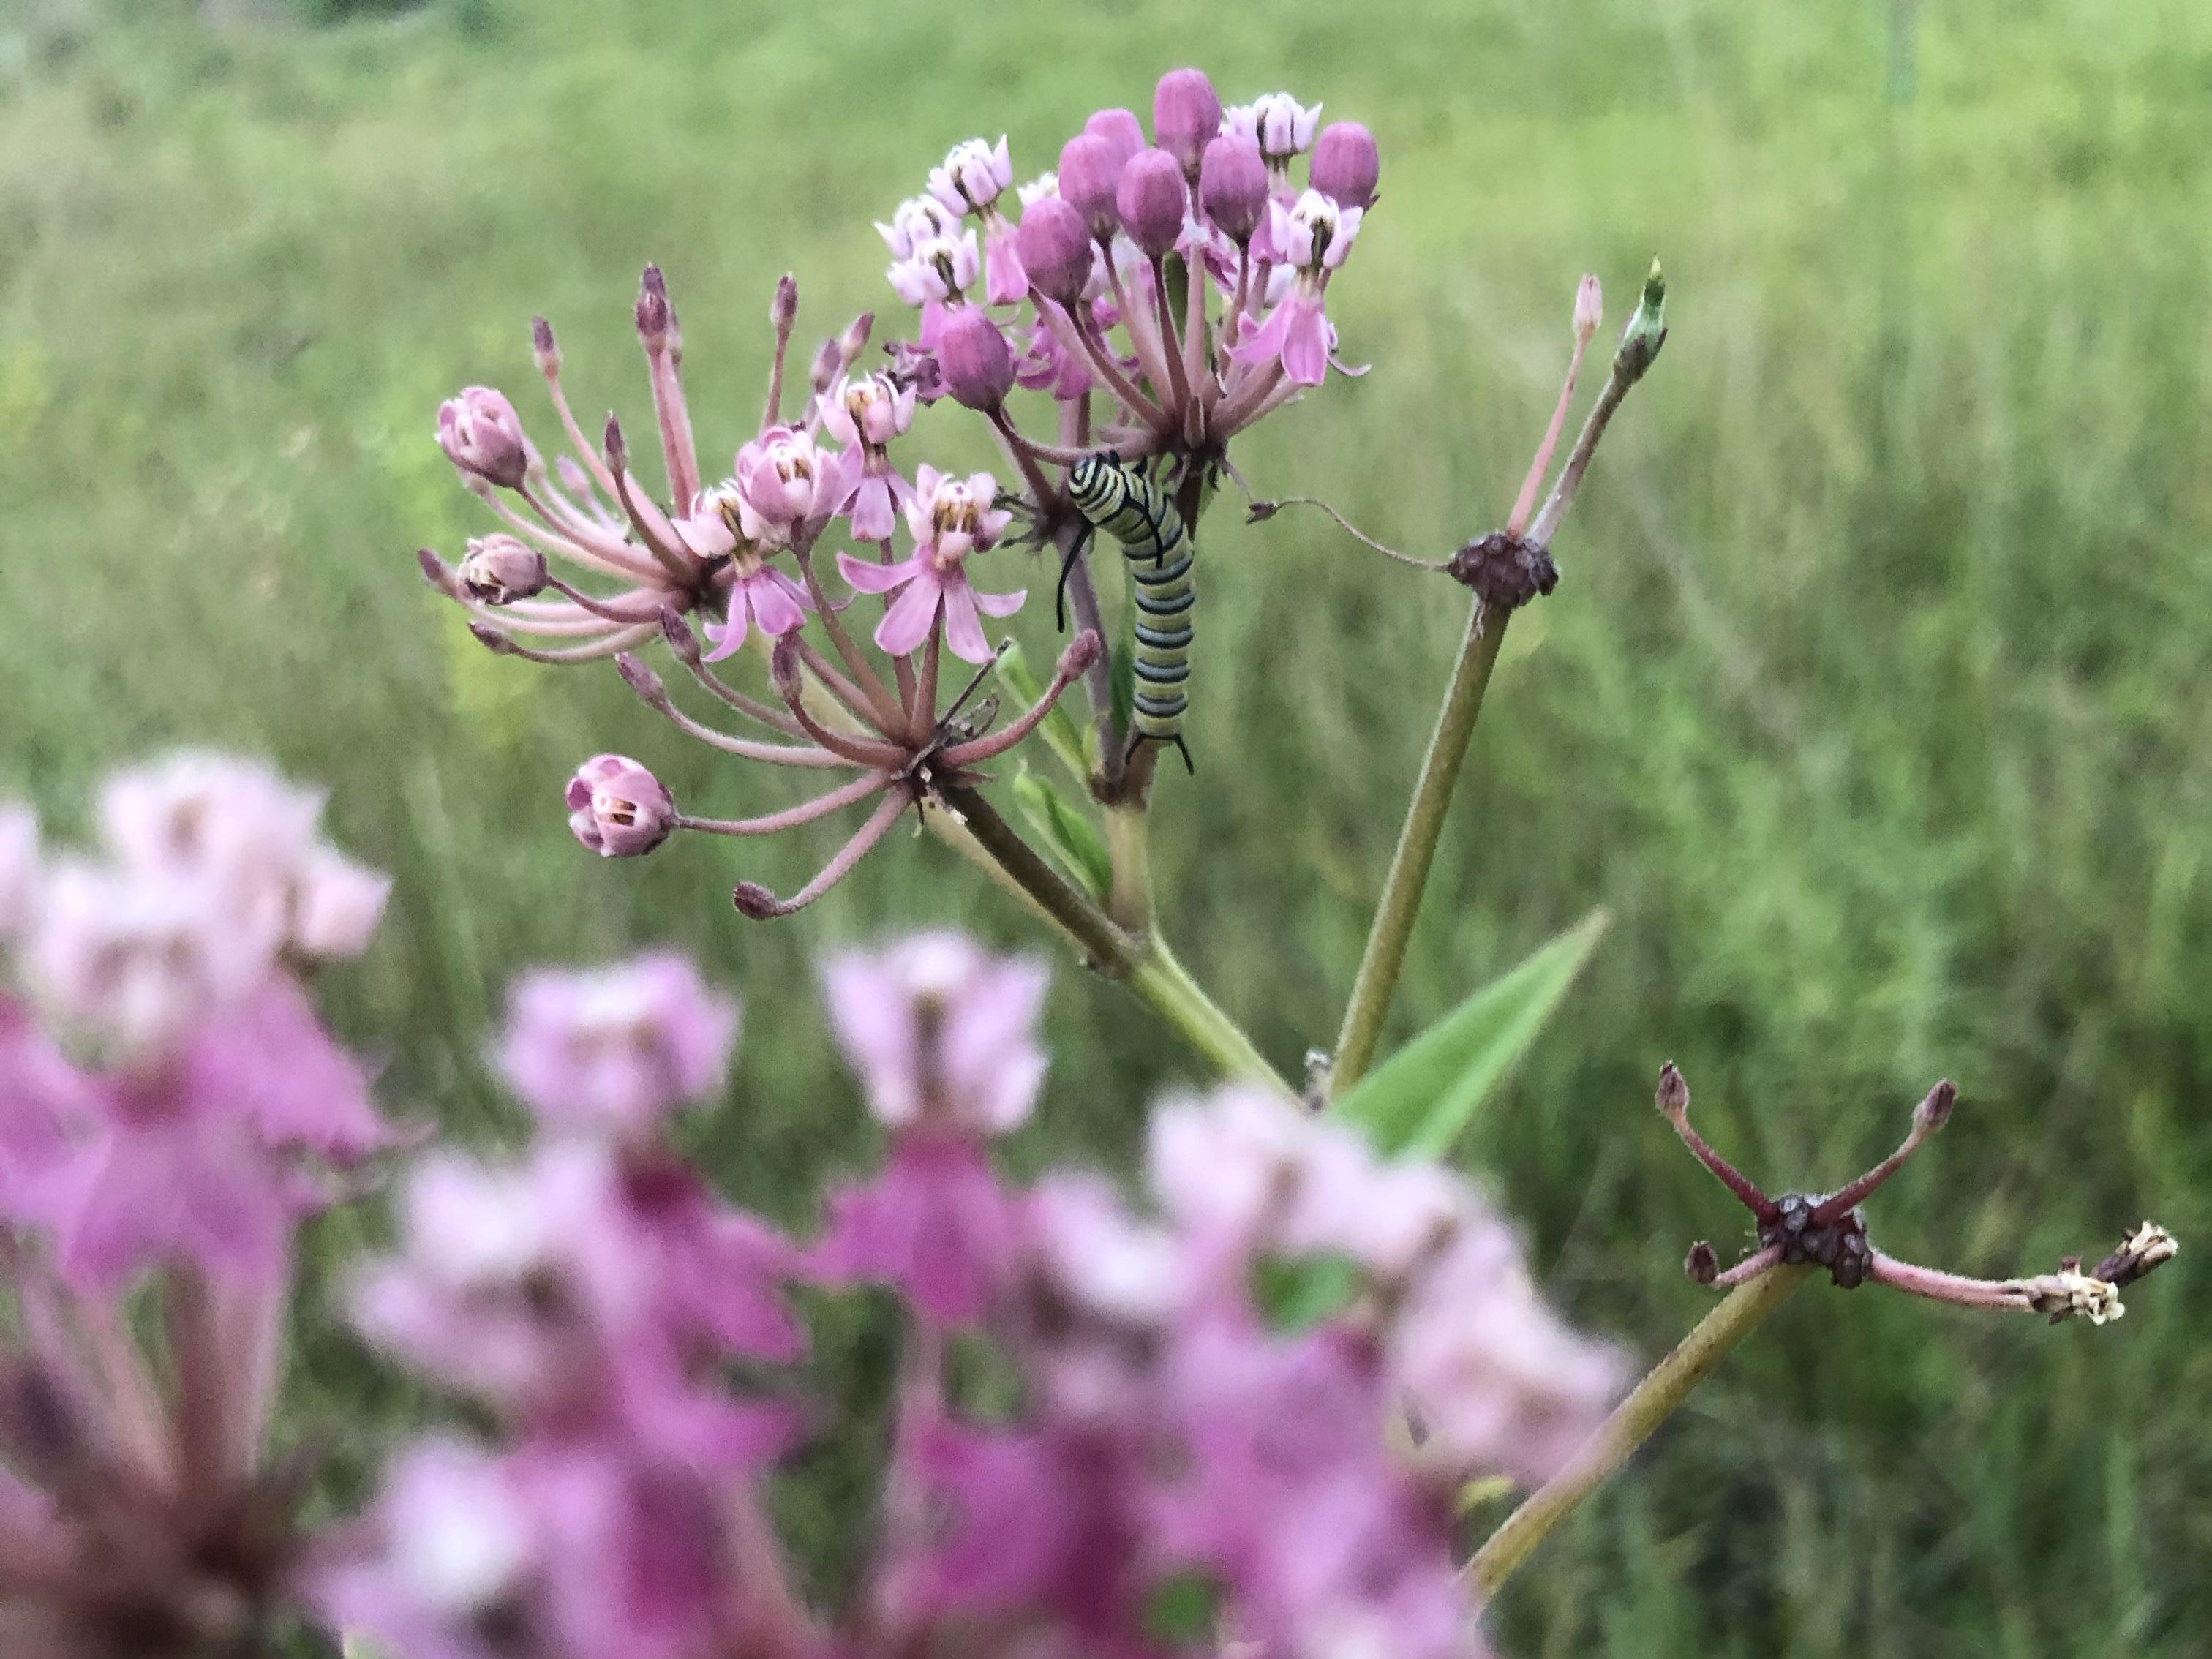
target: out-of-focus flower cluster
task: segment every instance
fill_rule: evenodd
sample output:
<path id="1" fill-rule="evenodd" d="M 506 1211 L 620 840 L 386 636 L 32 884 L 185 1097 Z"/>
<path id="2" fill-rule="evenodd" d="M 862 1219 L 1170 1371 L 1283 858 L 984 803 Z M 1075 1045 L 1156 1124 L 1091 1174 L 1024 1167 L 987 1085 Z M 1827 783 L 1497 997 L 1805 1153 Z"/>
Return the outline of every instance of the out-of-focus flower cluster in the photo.
<path id="1" fill-rule="evenodd" d="M 1204 1622 L 1171 1638 L 1176 1651 L 1474 1654 L 1481 1645 L 1452 1548 L 1453 1498 L 1471 1474 L 1548 1474 L 1605 1409 L 1623 1379 L 1619 1356 L 1563 1327 L 1529 1286 L 1513 1236 L 1465 1182 L 1431 1166 L 1379 1161 L 1353 1133 L 1255 1091 L 1172 1102 L 1154 1120 L 1146 1206 L 1093 1176 L 1059 1176 L 1021 1189 L 994 1170 L 989 1145 L 1030 1116 L 1046 1073 L 1035 1029 L 1047 984 L 1041 968 L 937 933 L 832 959 L 824 974 L 831 1022 L 886 1137 L 882 1168 L 831 1196 L 817 1237 L 795 1242 L 715 1200 L 664 1139 L 666 1115 L 718 1087 L 737 1017 L 678 961 L 653 957 L 598 975 L 539 975 L 518 988 L 498 1062 L 541 1127 L 528 1158 L 498 1168 L 439 1156 L 407 1183 L 398 1253 L 362 1276 L 353 1304 L 362 1329 L 391 1352 L 489 1408 L 496 1440 L 432 1439 L 405 1455 L 370 1515 L 325 1547 L 318 1583 L 325 1613 L 397 1659 L 705 1659 L 716 1655 L 899 1652 L 969 1644 L 1157 1651 L 1162 1594 L 1195 1581 L 1209 1592 Z M 846 1607 L 820 1613 L 793 1593 L 763 1507 L 763 1483 L 801 1425 L 783 1367 L 802 1350 L 787 1288 L 884 1285 L 908 1312 L 892 1449 L 880 1483 L 873 1557 Z M 954 1338 L 990 1349 L 1020 1377 L 1018 1406 L 964 1397 L 947 1358 Z M 1332 1297 L 1291 1320 L 1255 1287 L 1316 1261 L 1349 1267 Z"/>
<path id="2" fill-rule="evenodd" d="M 683 337 L 662 272 L 648 265 L 635 303 L 665 487 L 639 474 L 619 420 L 588 435 L 570 406 L 551 325 L 533 325 L 533 351 L 568 453 L 547 461 L 504 392 L 473 385 L 441 406 L 434 435 L 465 482 L 501 521 L 452 566 L 426 548 L 419 558 L 432 586 L 466 608 L 476 635 L 493 650 L 549 665 L 616 659 L 634 690 L 689 736 L 744 759 L 848 775 L 802 805 L 726 819 L 689 817 L 643 763 L 622 754 L 593 757 L 569 781 L 566 803 L 577 838 L 605 857 L 642 855 L 680 828 L 738 836 L 774 833 L 871 802 L 874 808 L 812 881 L 787 899 L 747 882 L 734 895 L 749 916 L 784 915 L 829 890 L 908 808 L 936 807 L 1036 728 L 1073 679 L 1087 675 L 1106 790 L 1116 788 L 1125 750 L 1088 576 L 1075 575 L 1079 631 L 1051 684 L 997 728 L 998 702 L 942 683 L 945 653 L 981 671 L 996 658 L 987 625 L 1018 610 L 1026 590 L 979 583 L 977 562 L 1005 543 L 1019 507 L 1030 533 L 1078 559 L 1083 532 L 1060 471 L 1096 448 L 1200 483 L 1224 465 L 1231 438 L 1325 378 L 1336 343 L 1324 296 L 1374 201 L 1379 164 L 1374 139 L 1355 122 L 1320 127 L 1319 110 L 1279 92 L 1225 111 L 1201 72 L 1178 69 L 1158 82 L 1150 135 L 1127 109 L 1099 110 L 1060 149 L 1057 168 L 1017 189 L 1008 142 L 963 141 L 884 223 L 892 289 L 917 314 L 914 339 L 892 343 L 883 367 L 862 364 L 873 320 L 865 314 L 819 346 L 802 392 L 785 387 L 799 295 L 787 276 L 769 309 L 773 343 L 763 414 L 719 479 L 702 464 L 682 374 Z M 1019 487 L 893 457 L 921 404 L 946 396 L 985 415 Z M 660 678 L 631 654 L 662 637 L 709 698 L 753 731 L 722 732 L 680 710 Z M 768 685 L 747 690 L 716 669 L 751 641 L 765 647 Z M 1024 433 L 1009 398 L 1026 387 L 1056 410 L 1049 433 Z"/>
<path id="3" fill-rule="evenodd" d="M 319 839 L 320 802 L 256 764 L 213 755 L 190 755 L 110 777 L 96 802 L 97 847 L 87 853 L 44 855 L 29 813 L 0 809 L 0 1305 L 15 1317 L 0 1339 L 0 1652 L 33 1656 L 229 1652 L 252 1632 L 292 1568 L 291 1477 L 268 1466 L 263 1440 L 279 1364 L 295 1229 L 345 1189 L 345 1171 L 391 1139 L 370 1103 L 366 1073 L 322 1029 L 298 981 L 302 969 L 363 949 L 384 906 L 388 884 Z"/>

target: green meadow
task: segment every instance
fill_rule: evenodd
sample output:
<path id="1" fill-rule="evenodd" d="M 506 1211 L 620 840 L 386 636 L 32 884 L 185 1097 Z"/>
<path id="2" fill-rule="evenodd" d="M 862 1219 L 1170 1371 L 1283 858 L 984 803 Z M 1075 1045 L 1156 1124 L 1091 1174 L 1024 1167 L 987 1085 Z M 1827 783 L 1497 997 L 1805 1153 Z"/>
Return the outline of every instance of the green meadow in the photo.
<path id="1" fill-rule="evenodd" d="M 1560 587 L 1514 627 L 1437 865 L 1390 1030 L 1395 1042 L 1596 906 L 1612 923 L 1586 976 L 1460 1149 L 1526 1228 L 1534 1268 L 1575 1317 L 1656 1357 L 1706 1304 L 1680 1267 L 1692 1240 L 1741 1245 L 1741 1220 L 1650 1109 L 1660 1062 L 1681 1064 L 1705 1133 L 1772 1188 L 1832 1185 L 1890 1147 L 1936 1078 L 1960 1085 L 1952 1127 L 1870 1208 L 1885 1249 L 1966 1272 L 2040 1271 L 2155 1216 L 2184 1250 L 2110 1328 L 1976 1317 L 1875 1291 L 1801 1292 L 1515 1581 L 1494 1616 L 1515 1654 L 1874 1658 L 2202 1656 L 2212 1622 L 2212 9 L 2194 0 L 1235 3 L 760 5 L 694 0 L 454 0 L 404 13 L 162 0 L 12 0 L 0 16 L 0 794 L 27 794 L 66 832 L 104 768 L 179 743 L 249 749 L 326 785 L 339 838 L 398 878 L 380 943 L 325 988 L 341 1028 L 381 1055 L 387 1105 L 487 1146 L 517 1132 L 480 1058 L 508 973 L 674 940 L 746 998 L 749 1030 L 730 1095 L 690 1131 L 729 1190 L 793 1222 L 871 1135 L 817 1012 L 811 961 L 823 946 L 933 921 L 1042 948 L 1027 920 L 936 842 L 898 833 L 816 911 L 763 926 L 731 910 L 734 879 L 796 888 L 836 844 L 834 828 L 745 844 L 684 837 L 649 861 L 603 864 L 572 843 L 558 799 L 571 766 L 605 748 L 643 757 L 697 811 L 741 814 L 796 800 L 796 786 L 688 745 L 600 669 L 495 660 L 420 583 L 411 553 L 492 527 L 430 438 L 437 402 L 465 382 L 501 384 L 551 448 L 527 323 L 556 324 L 578 405 L 651 428 L 629 306 L 645 259 L 669 274 L 703 448 L 728 452 L 758 416 L 775 278 L 797 272 L 806 344 L 872 308 L 883 339 L 906 328 L 872 228 L 956 139 L 1006 131 L 1025 179 L 1097 106 L 1146 104 L 1161 69 L 1197 62 L 1232 100 L 1283 85 L 1378 134 L 1383 191 L 1330 296 L 1348 360 L 1375 365 L 1270 419 L 1234 456 L 1261 494 L 1318 494 L 1389 543 L 1438 556 L 1502 520 L 1559 383 L 1577 275 L 1604 277 L 1611 338 L 1655 250 L 1670 276 L 1668 347 L 1614 426 L 1557 546 Z M 1157 855 L 1178 951 L 1285 1066 L 1330 1038 L 1465 613 L 1455 590 L 1371 556 L 1312 514 L 1246 527 L 1226 501 L 1204 521 L 1191 778 L 1163 772 Z M 1016 1158 L 1130 1162 L 1149 1097 L 1200 1074 L 1139 1005 L 1064 959 L 1050 1005 L 1053 1077 Z M 287 1423 L 357 1472 L 418 1401 L 331 1330 L 301 1352 Z M 848 1555 L 866 1426 L 809 1455 L 784 1499 L 824 1583 Z M 865 1425 L 881 1398 L 884 1332 L 865 1310 L 836 1309 L 815 1366 Z M 988 465 L 975 422 L 948 407 L 905 453 Z M 1048 661 L 1050 569 L 1034 562 L 1016 635 Z M 377 1231 L 370 1215 L 325 1224 L 325 1257 Z"/>

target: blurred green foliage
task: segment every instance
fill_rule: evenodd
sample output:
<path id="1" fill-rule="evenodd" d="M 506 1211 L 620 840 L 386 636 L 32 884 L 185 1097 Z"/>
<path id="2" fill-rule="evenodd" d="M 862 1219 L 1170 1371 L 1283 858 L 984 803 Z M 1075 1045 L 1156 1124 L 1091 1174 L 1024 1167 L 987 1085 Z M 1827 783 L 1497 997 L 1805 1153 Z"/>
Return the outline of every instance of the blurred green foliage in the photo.
<path id="1" fill-rule="evenodd" d="M 1158 70 L 1196 60 L 1234 97 L 1285 83 L 1381 135 L 1385 192 L 1332 297 L 1349 356 L 1376 366 L 1273 420 L 1236 457 L 1262 493 L 1318 492 L 1391 543 L 1442 552 L 1501 517 L 1557 383 L 1577 274 L 1602 272 L 1618 323 L 1655 248 L 1673 278 L 1668 354 L 1627 406 L 1558 546 L 1561 589 L 1515 627 L 1402 987 L 1395 1041 L 1598 904 L 1614 925 L 1562 1014 L 1476 1127 L 1469 1152 L 1528 1229 L 1537 1269 L 1576 1316 L 1656 1353 L 1700 1312 L 1681 1251 L 1737 1223 L 1648 1105 L 1658 1062 L 1680 1060 L 1710 1136 L 1774 1186 L 1836 1181 L 1891 1144 L 1934 1077 L 1962 1085 L 1954 1126 L 1874 1208 L 1886 1248 L 1972 1271 L 2044 1267 L 2151 1213 L 2184 1237 L 2183 1258 L 2108 1330 L 1978 1320 L 1874 1292 L 1799 1296 L 1511 1588 L 1497 1613 L 1506 1644 L 1528 1655 L 2199 1655 L 2212 1620 L 2212 1354 L 2198 1313 L 2212 1171 L 2212 10 L 2192 0 L 1729 6 L 1678 0 L 983 7 L 929 0 L 841 14 L 688 0 L 486 0 L 313 30 L 277 5 L 31 0 L 0 18 L 0 778 L 68 824 L 104 766 L 180 741 L 259 750 L 329 785 L 339 835 L 400 882 L 381 945 L 328 988 L 343 1028 L 385 1053 L 387 1099 L 486 1141 L 513 1133 L 478 1060 L 507 972 L 673 938 L 748 995 L 753 1030 L 730 1099 L 693 1133 L 732 1190 L 789 1218 L 867 1139 L 810 996 L 809 957 L 826 943 L 932 919 L 1025 939 L 1025 922 L 933 844 L 897 837 L 816 914 L 762 927 L 728 908 L 737 876 L 796 886 L 829 843 L 678 844 L 643 865 L 600 866 L 569 843 L 555 800 L 572 763 L 607 746 L 643 756 L 702 811 L 759 810 L 791 792 L 684 745 L 605 672 L 546 671 L 485 656 L 420 586 L 409 553 L 486 526 L 429 440 L 435 402 L 465 381 L 505 383 L 543 434 L 526 323 L 556 320 L 580 404 L 645 417 L 628 302 L 645 258 L 670 273 L 707 445 L 730 447 L 757 416 L 772 282 L 796 270 L 810 337 L 871 307 L 899 325 L 869 225 L 981 119 L 1036 170 L 1091 106 L 1145 101 Z M 1164 777 L 1159 860 L 1179 951 L 1286 1066 L 1331 1033 L 1462 617 L 1455 603 L 1302 514 L 1244 529 L 1225 506 L 1206 520 L 1193 781 Z M 1127 1160 L 1148 1093 L 1190 1071 L 1136 1006 L 1068 967 L 1050 1007 L 1058 1057 L 1042 1122 L 1017 1152 Z M 412 1396 L 331 1334 L 303 1354 L 295 1394 L 301 1431 L 386 1420 Z M 880 1399 L 881 1332 L 854 1314 L 817 1362 L 849 1400 Z M 852 1461 L 818 1454 L 790 1508 L 817 1546 L 851 1513 Z M 988 459 L 949 413 L 922 440 L 957 459 Z M 1017 630 L 1048 661 L 1049 613 L 1033 604 Z"/>

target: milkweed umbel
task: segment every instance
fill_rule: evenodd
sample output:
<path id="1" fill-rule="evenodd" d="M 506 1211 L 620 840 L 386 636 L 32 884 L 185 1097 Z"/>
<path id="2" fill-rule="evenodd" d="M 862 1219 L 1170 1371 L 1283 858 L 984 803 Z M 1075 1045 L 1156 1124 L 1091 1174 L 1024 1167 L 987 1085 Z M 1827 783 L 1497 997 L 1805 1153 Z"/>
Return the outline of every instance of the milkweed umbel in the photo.
<path id="1" fill-rule="evenodd" d="M 1135 583 L 1133 666 L 1135 679 L 1130 750 L 1146 740 L 1176 746 L 1194 774 L 1194 765 L 1181 730 L 1188 700 L 1194 590 L 1192 570 L 1194 549 L 1178 510 L 1159 488 L 1109 453 L 1085 455 L 1068 472 L 1068 487 L 1073 503 L 1088 524 L 1120 542 Z"/>

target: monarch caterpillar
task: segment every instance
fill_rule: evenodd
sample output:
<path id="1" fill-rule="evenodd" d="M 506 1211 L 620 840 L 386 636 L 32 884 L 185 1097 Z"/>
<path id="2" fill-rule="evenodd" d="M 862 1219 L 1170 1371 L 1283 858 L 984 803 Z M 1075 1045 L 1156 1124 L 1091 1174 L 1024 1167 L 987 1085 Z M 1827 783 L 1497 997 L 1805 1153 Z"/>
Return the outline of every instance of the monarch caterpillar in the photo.
<path id="1" fill-rule="evenodd" d="M 1146 740 L 1176 746 L 1194 774 L 1194 765 L 1181 730 L 1188 700 L 1194 590 L 1192 570 L 1194 549 L 1178 510 L 1157 486 L 1109 453 L 1085 455 L 1071 468 L 1067 483 L 1073 503 L 1088 524 L 1120 542 L 1135 584 L 1134 652 L 1135 687 L 1130 750 Z"/>

